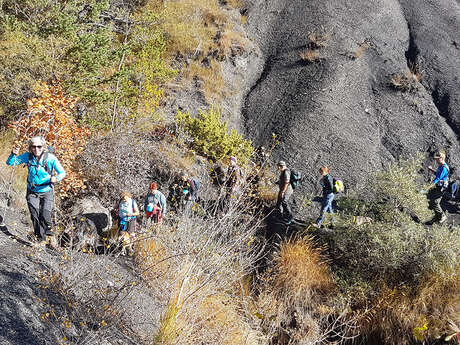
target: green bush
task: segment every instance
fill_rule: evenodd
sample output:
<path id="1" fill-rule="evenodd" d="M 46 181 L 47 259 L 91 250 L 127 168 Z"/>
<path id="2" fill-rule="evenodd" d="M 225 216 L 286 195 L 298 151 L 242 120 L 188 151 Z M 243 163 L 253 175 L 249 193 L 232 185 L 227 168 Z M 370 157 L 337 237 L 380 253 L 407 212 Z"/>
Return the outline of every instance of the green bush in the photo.
<path id="1" fill-rule="evenodd" d="M 200 111 L 199 117 L 192 117 L 188 112 L 184 113 L 178 111 L 176 118 L 176 122 L 191 136 L 192 140 L 191 144 L 193 148 L 200 153 L 205 155 L 214 160 L 221 160 L 226 157 L 231 156 L 236 156 L 243 165 L 248 162 L 253 152 L 253 148 L 250 140 L 245 140 L 236 130 L 232 129 L 228 132 L 228 126 L 227 122 L 222 122 L 220 112 L 212 108 L 207 112 Z"/>

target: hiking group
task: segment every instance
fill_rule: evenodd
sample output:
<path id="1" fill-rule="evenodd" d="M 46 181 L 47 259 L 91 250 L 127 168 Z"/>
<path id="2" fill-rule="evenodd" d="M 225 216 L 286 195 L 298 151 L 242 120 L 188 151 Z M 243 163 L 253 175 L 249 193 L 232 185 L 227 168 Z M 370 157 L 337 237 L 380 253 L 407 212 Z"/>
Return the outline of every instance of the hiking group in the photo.
<path id="1" fill-rule="evenodd" d="M 30 139 L 28 143 L 28 152 L 20 154 L 18 148 L 13 148 L 5 164 L 12 166 L 23 164 L 28 167 L 26 199 L 34 231 L 34 242 L 44 244 L 48 236 L 53 236 L 52 212 L 54 205 L 54 184 L 60 181 L 66 176 L 66 172 L 57 158 L 47 147 L 44 137 L 37 136 Z M 151 182 L 143 204 L 145 214 L 143 225 L 161 224 L 167 211 L 167 202 L 171 203 L 176 212 L 183 211 L 184 217 L 190 217 L 197 198 L 200 184 L 197 178 L 182 173 L 178 182 L 172 185 L 167 199 L 163 193 L 159 191 L 157 182 Z M 451 198 L 455 198 L 460 186 L 455 183 L 449 183 L 449 167 L 445 161 L 446 155 L 441 151 L 433 155 L 438 166 L 435 170 L 431 165 L 427 169 L 435 174 L 433 185 L 427 196 L 436 216 L 426 224 L 432 224 L 436 222 L 443 223 L 447 217 L 441 206 L 441 201 L 447 191 Z M 280 173 L 278 183 L 279 189 L 277 197 L 276 207 L 280 214 L 280 221 L 287 225 L 291 224 L 294 220 L 291 205 L 291 201 L 294 190 L 301 180 L 300 174 L 294 170 L 288 168 L 285 161 L 278 161 L 278 169 Z M 133 243 L 137 229 L 137 219 L 140 215 L 140 209 L 130 192 L 123 191 L 119 201 L 115 207 L 118 226 L 118 240 L 124 243 Z M 331 177 L 329 167 L 325 165 L 320 167 L 319 172 L 321 177 L 320 182 L 322 189 L 322 199 L 320 213 L 313 226 L 320 229 L 327 213 L 333 214 L 333 201 L 336 194 L 345 190 L 342 180 Z M 236 198 L 242 178 L 241 170 L 237 163 L 236 157 L 230 157 L 227 172 L 222 186 L 224 191 L 223 200 L 219 207 L 221 212 L 225 212 L 228 208 L 232 199 Z"/>
<path id="2" fill-rule="evenodd" d="M 442 208 L 441 203 L 444 198 L 453 200 L 460 199 L 460 185 L 455 181 L 449 183 L 449 176 L 450 170 L 448 165 L 445 160 L 446 156 L 445 151 L 439 151 L 434 154 L 434 158 L 438 166 L 435 170 L 430 164 L 427 169 L 435 175 L 432 185 L 427 195 L 429 206 L 435 213 L 434 217 L 424 224 L 429 225 L 436 223 L 444 223 L 447 219 L 446 213 Z M 278 165 L 278 169 L 280 173 L 279 180 L 279 189 L 276 206 L 280 214 L 280 221 L 289 226 L 294 220 L 290 201 L 293 191 L 301 179 L 301 175 L 293 170 L 288 169 L 285 161 L 279 161 Z M 344 185 L 342 180 L 333 178 L 330 174 L 330 168 L 326 165 L 320 167 L 319 172 L 321 177 L 320 182 L 322 189 L 322 195 L 320 213 L 317 219 L 312 225 L 313 227 L 320 228 L 325 219 L 327 213 L 332 214 L 331 224 L 333 225 L 335 220 L 334 218 L 333 203 L 335 195 L 344 191 Z"/>

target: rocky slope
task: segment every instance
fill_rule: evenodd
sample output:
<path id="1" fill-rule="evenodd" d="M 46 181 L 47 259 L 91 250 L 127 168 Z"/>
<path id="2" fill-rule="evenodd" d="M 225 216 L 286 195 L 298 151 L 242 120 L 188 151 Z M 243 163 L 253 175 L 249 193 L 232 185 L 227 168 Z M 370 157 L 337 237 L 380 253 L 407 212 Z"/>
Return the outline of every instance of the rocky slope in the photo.
<path id="1" fill-rule="evenodd" d="M 460 52 L 459 47 L 460 5 L 458 1 L 439 2 L 427 0 L 417 2 L 392 0 L 364 1 L 334 0 L 326 2 L 317 0 L 307 2 L 276 0 L 269 2 L 256 0 L 247 2 L 248 32 L 262 51 L 264 67 L 256 81 L 247 80 L 252 86 L 246 97 L 242 111 L 244 127 L 247 134 L 258 145 L 267 145 L 273 132 L 279 135 L 282 144 L 276 150 L 275 159 L 282 158 L 305 173 L 308 179 L 303 188 L 312 189 L 318 178 L 317 170 L 321 164 L 331 165 L 334 175 L 342 176 L 349 186 L 360 187 L 372 172 L 399 157 L 406 157 L 417 152 L 430 153 L 439 148 L 445 148 L 448 153 L 448 160 L 454 168 L 458 163 L 459 99 L 458 80 L 460 73 Z M 421 84 L 412 79 L 412 90 L 404 92 L 395 89 L 391 84 L 392 75 L 407 73 L 410 78 L 421 77 Z M 311 32 L 330 37 L 322 47 L 316 47 L 308 37 Z M 302 59 L 301 54 L 312 47 L 319 56 L 314 62 Z"/>

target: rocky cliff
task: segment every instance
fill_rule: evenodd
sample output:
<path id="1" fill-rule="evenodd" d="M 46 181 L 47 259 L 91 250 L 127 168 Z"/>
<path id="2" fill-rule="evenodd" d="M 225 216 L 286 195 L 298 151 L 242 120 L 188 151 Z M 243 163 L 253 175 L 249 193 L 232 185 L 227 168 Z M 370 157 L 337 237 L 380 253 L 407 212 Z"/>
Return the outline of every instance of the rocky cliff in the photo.
<path id="1" fill-rule="evenodd" d="M 357 1 L 346 0 L 316 1 L 255 0 L 246 3 L 248 32 L 262 51 L 263 67 L 258 78 L 249 81 L 251 87 L 244 100 L 242 114 L 245 131 L 257 145 L 266 145 L 271 139 L 271 134 L 276 133 L 282 141 L 275 154 L 275 159 L 282 158 L 305 173 L 309 182 L 316 183 L 320 164 L 330 164 L 335 175 L 342 176 L 350 186 L 360 187 L 370 174 L 392 160 L 420 152 L 428 154 L 439 148 L 446 148 L 448 160 L 454 168 L 458 164 L 459 100 L 458 81 L 460 74 L 460 3 L 456 1 L 405 1 L 391 0 Z M 304 188 L 311 188 L 310 183 L 304 183 Z"/>

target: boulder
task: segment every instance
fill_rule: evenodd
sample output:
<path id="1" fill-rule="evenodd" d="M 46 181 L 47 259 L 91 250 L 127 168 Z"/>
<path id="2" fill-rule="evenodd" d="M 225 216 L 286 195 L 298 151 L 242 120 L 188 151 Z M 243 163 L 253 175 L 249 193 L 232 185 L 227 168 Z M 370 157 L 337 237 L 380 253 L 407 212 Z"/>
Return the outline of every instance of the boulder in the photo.
<path id="1" fill-rule="evenodd" d="M 94 196 L 90 196 L 76 201 L 70 212 L 72 218 L 76 219 L 76 224 L 84 224 L 91 229 L 95 229 L 99 235 L 101 235 L 107 232 L 111 229 L 112 225 L 112 221 L 110 211 L 102 205 L 100 201 Z"/>

